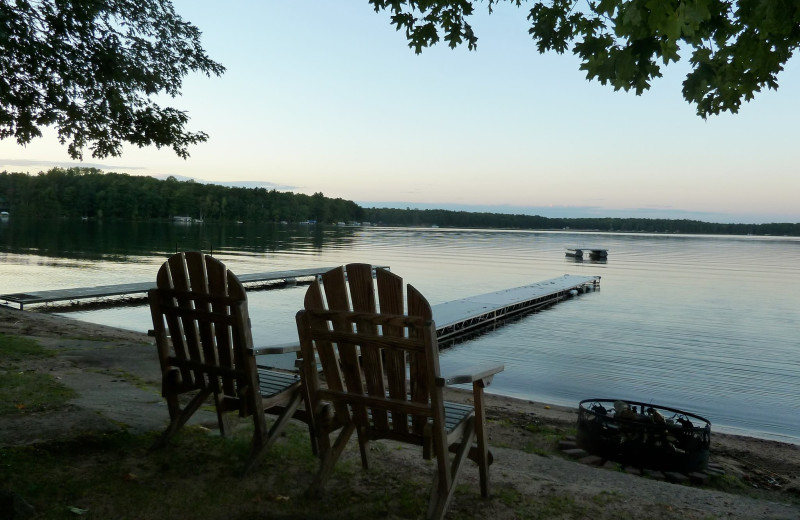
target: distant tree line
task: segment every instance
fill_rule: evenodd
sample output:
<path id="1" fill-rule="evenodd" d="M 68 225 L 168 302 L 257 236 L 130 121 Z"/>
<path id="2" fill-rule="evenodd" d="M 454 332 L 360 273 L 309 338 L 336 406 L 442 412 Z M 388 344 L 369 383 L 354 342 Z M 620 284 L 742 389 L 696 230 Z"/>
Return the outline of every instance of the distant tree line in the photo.
<path id="1" fill-rule="evenodd" d="M 122 173 L 107 173 L 91 168 L 54 168 L 45 173 L 33 174 L 0 172 L 0 206 L 6 206 L 11 214 L 22 217 L 51 218 L 59 217 L 142 220 L 171 218 L 181 216 L 218 221 L 294 221 L 317 220 L 321 222 L 360 221 L 363 209 L 354 202 L 326 197 L 321 193 L 309 195 L 258 188 L 227 187 L 190 181 L 179 181 L 172 177 L 162 180 L 144 176 L 133 176 Z"/>
<path id="2" fill-rule="evenodd" d="M 184 216 L 215 221 L 279 222 L 299 222 L 313 220 L 323 223 L 350 222 L 368 222 L 393 226 L 437 226 L 446 227 L 559 230 L 588 230 L 626 232 L 800 236 L 800 223 L 743 224 L 726 224 L 687 220 L 632 218 L 550 218 L 533 215 L 437 210 L 375 208 L 363 208 L 352 201 L 326 197 L 321 193 L 308 195 L 257 188 L 239 188 L 177 180 L 171 177 L 165 180 L 119 173 L 107 173 L 91 168 L 55 168 L 38 174 L 0 172 L 0 211 L 8 211 L 14 216 L 40 218 L 78 218 L 130 220 L 153 220 Z"/>
<path id="3" fill-rule="evenodd" d="M 408 226 L 426 226 L 437 225 L 443 227 L 527 229 L 626 232 L 705 234 L 738 235 L 755 235 L 800 236 L 800 223 L 736 224 L 713 223 L 684 219 L 616 218 L 549 218 L 536 215 L 486 213 L 440 210 L 400 209 L 371 208 L 365 210 L 364 216 L 368 221 L 379 222 L 389 225 Z"/>

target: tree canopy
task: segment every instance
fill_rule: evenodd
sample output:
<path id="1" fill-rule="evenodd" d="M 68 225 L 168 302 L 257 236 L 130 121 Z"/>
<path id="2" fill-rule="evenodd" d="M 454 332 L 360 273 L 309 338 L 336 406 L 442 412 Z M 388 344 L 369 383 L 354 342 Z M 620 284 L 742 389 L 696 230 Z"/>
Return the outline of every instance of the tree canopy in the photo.
<path id="1" fill-rule="evenodd" d="M 140 146 L 170 147 L 181 157 L 188 157 L 188 146 L 207 140 L 207 133 L 187 131 L 188 114 L 175 108 L 159 106 L 152 98 L 157 95 L 179 96 L 184 76 L 192 71 L 219 76 L 225 68 L 210 59 L 201 46 L 199 30 L 176 14 L 169 0 L 0 0 L 0 139 L 12 137 L 23 146 L 41 135 L 41 127 L 52 126 L 57 129 L 60 142 L 68 145 L 68 154 L 75 159 L 81 159 L 87 146 L 96 158 L 120 155 L 124 142 Z"/>
<path id="2" fill-rule="evenodd" d="M 580 69 L 586 71 L 587 77 L 626 91 L 634 90 L 637 95 L 648 89 L 653 79 L 661 76 L 662 67 L 679 60 L 684 49 L 692 69 L 683 83 L 683 98 L 696 106 L 698 115 L 704 118 L 725 111 L 737 113 L 743 100 L 748 101 L 764 88 L 778 89 L 777 76 L 800 43 L 800 2 L 793 0 L 602 0 L 584 2 L 580 0 L 552 0 L 548 2 L 533 2 L 527 16 L 531 24 L 529 31 L 539 52 L 553 51 L 560 53 L 570 50 L 581 59 Z M 376 11 L 390 11 L 392 24 L 399 30 L 404 30 L 410 46 L 418 53 L 443 39 L 453 48 L 463 44 L 473 51 L 479 41 L 468 20 L 478 0 L 369 0 Z M 525 0 L 487 0 L 489 12 L 498 4 L 509 3 L 520 7 Z"/>

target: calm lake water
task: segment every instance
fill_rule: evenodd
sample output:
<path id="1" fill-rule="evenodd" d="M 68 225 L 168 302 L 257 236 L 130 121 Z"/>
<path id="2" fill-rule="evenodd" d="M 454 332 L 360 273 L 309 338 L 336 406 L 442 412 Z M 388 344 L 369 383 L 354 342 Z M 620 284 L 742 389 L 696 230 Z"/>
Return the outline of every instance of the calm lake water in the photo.
<path id="1" fill-rule="evenodd" d="M 332 266 L 355 261 L 386 265 L 421 290 L 433 304 L 570 274 L 602 276 L 600 290 L 571 299 L 443 351 L 443 371 L 452 371 L 481 362 L 505 362 L 506 370 L 494 379 L 490 392 L 574 407 L 585 398 L 626 399 L 679 408 L 708 418 L 713 429 L 800 443 L 800 239 L 777 237 L 738 237 L 362 227 L 149 224 L 80 222 L 30 223 L 11 220 L 0 222 L 0 294 L 152 280 L 160 263 L 175 250 L 201 249 L 211 251 L 236 273 Z M 249 293 L 256 344 L 296 341 L 294 314 L 300 309 L 305 286 Z M 99 310 L 56 311 L 77 319 L 145 331 L 151 326 L 147 307 L 140 303 Z M 565 247 L 592 246 L 610 249 L 607 263 L 576 262 L 564 256 Z"/>

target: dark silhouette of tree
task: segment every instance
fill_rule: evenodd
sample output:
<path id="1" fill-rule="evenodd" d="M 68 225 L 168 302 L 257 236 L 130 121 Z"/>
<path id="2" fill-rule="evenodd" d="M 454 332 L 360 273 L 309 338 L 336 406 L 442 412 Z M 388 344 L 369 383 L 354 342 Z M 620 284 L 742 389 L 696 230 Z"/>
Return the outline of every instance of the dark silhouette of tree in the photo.
<path id="1" fill-rule="evenodd" d="M 12 137 L 22 146 L 41 136 L 41 127 L 54 126 L 72 158 L 81 159 L 87 146 L 97 158 L 120 155 L 125 142 L 141 147 L 150 145 L 171 147 L 182 158 L 188 157 L 188 146 L 208 140 L 206 133 L 186 131 L 188 116 L 176 108 L 158 106 L 152 98 L 160 93 L 175 97 L 180 94 L 183 78 L 190 72 L 219 75 L 225 68 L 210 59 L 201 47 L 199 30 L 176 14 L 169 0 L 84 0 L 67 2 L 58 0 L 0 0 L 0 139 Z"/>

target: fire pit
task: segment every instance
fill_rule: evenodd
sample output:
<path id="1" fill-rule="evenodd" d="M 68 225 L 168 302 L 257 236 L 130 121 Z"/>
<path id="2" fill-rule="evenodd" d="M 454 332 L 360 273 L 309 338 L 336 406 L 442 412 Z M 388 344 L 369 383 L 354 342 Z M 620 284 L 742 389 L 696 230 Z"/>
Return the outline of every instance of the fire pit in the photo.
<path id="1" fill-rule="evenodd" d="M 710 444 L 710 422 L 702 417 L 677 409 L 638 402 L 603 399 L 589 399 L 580 401 L 576 440 L 579 447 L 592 454 L 638 468 L 682 472 L 701 471 L 707 467 Z"/>

